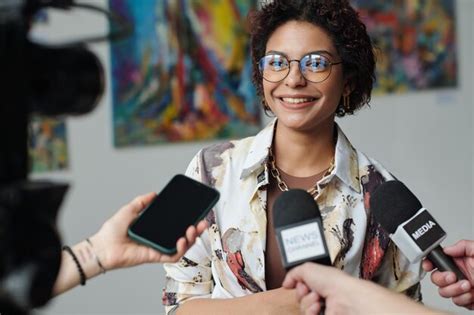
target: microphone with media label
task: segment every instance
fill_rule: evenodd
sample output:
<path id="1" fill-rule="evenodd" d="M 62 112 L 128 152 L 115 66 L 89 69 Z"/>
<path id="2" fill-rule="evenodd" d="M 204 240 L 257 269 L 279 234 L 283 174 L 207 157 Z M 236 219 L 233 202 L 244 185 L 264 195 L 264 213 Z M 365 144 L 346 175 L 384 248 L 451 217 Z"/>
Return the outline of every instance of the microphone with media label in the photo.
<path id="1" fill-rule="evenodd" d="M 370 204 L 371 210 L 375 219 L 390 235 L 391 240 L 395 243 L 411 263 L 417 262 L 425 256 L 441 271 L 450 271 L 456 274 L 458 281 L 466 278 L 454 262 L 453 259 L 445 254 L 440 244 L 446 237 L 446 232 L 442 229 L 438 223 L 421 204 L 417 198 L 402 182 L 393 180 L 382 183 L 370 197 Z"/>
<path id="2" fill-rule="evenodd" d="M 291 189 L 282 193 L 275 201 L 273 208 L 274 216 L 273 221 L 278 244 L 284 266 L 287 270 L 294 266 L 307 262 L 313 262 L 325 265 L 332 265 L 324 235 L 322 221 L 320 211 L 317 204 L 311 195 L 304 190 L 298 189 Z"/>

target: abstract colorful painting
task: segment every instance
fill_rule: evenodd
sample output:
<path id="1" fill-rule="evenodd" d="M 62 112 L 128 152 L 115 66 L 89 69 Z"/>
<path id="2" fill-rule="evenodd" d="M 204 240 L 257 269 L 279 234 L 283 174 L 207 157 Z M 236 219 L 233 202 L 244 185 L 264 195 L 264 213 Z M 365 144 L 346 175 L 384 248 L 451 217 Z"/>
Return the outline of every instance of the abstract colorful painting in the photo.
<path id="1" fill-rule="evenodd" d="M 455 18 L 455 0 L 399 0 L 395 1 L 377 0 L 352 0 L 366 26 L 371 37 L 375 44 L 379 49 L 377 56 L 377 81 L 375 93 L 398 92 L 413 90 L 452 87 L 457 86 L 457 72 Z"/>
<path id="2" fill-rule="evenodd" d="M 245 29 L 247 12 L 256 6 L 256 0 L 149 0 L 145 1 L 127 0 L 109 0 L 110 9 L 128 19 L 134 26 L 134 34 L 125 40 L 111 44 L 111 69 L 113 104 L 114 143 L 117 147 L 125 146 L 218 138 L 241 137 L 256 133 L 260 127 L 260 107 L 256 102 L 255 91 L 251 82 L 251 64 L 248 33 Z"/>
<path id="3" fill-rule="evenodd" d="M 29 144 L 29 150 L 32 172 L 40 172 L 62 170 L 68 168 L 68 154 L 66 138 L 66 126 L 64 121 L 55 118 L 35 117 L 30 121 Z"/>

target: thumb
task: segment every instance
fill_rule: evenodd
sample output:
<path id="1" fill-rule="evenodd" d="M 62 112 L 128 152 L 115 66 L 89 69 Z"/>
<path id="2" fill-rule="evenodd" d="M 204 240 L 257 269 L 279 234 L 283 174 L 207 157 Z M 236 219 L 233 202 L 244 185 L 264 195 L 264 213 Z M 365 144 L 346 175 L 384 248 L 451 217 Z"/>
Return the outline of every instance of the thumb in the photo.
<path id="1" fill-rule="evenodd" d="M 131 212 L 135 214 L 136 214 L 140 213 L 143 209 L 151 203 L 156 196 L 156 193 L 152 192 L 146 194 L 138 196 L 132 200 L 128 205 L 132 208 Z"/>

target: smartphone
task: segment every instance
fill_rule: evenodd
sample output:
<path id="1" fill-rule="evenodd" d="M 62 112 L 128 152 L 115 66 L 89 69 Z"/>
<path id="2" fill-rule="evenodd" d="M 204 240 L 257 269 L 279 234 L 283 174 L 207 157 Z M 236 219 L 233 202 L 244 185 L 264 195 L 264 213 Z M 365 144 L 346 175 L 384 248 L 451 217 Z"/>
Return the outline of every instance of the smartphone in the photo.
<path id="1" fill-rule="evenodd" d="M 131 224 L 128 230 L 129 237 L 137 242 L 151 247 L 166 254 L 172 254 L 176 253 L 176 242 L 180 237 L 185 236 L 185 232 L 190 225 L 194 225 L 204 218 L 217 202 L 219 198 L 219 192 L 213 188 L 188 177 L 184 175 L 179 174 L 174 176 L 168 184 L 163 189 L 142 212 L 140 216 Z"/>

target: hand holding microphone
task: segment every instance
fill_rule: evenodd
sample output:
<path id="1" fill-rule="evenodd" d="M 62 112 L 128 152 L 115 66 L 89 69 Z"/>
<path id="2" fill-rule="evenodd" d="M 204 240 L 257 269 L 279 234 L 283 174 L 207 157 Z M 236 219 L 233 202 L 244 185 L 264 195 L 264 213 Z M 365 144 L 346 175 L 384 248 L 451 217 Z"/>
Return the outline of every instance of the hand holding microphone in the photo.
<path id="1" fill-rule="evenodd" d="M 273 208 L 274 215 L 273 220 L 275 231 L 283 265 L 287 271 L 294 267 L 307 262 L 312 262 L 324 265 L 331 266 L 331 261 L 324 235 L 321 214 L 318 206 L 314 199 L 307 191 L 299 189 L 292 189 L 282 193 L 275 201 Z M 300 304 L 300 310 L 305 314 L 307 308 L 316 314 L 324 314 L 325 302 L 316 290 L 311 291 L 308 287 L 303 279 L 295 279 L 294 286 L 287 285 L 286 288 L 296 288 L 297 297 Z"/>
<path id="2" fill-rule="evenodd" d="M 393 241 L 410 262 L 416 262 L 425 257 L 430 261 L 424 263 L 425 270 L 439 269 L 432 276 L 432 282 L 441 287 L 440 294 L 444 297 L 452 297 L 455 304 L 472 309 L 474 300 L 472 274 L 474 267 L 474 258 L 467 258 L 468 264 L 463 263 L 463 269 L 470 278 L 470 282 L 466 280 L 466 276 L 461 271 L 458 265 L 462 265 L 461 260 L 457 258 L 458 264 L 451 257 L 462 256 L 461 249 L 453 249 L 443 250 L 440 244 L 446 237 L 445 232 L 414 195 L 404 184 L 398 181 L 387 181 L 379 186 L 371 196 L 370 203 L 372 212 L 375 218 L 388 233 Z M 474 247 L 469 251 L 474 257 Z M 447 256 L 445 252 L 452 255 Z M 469 263 L 471 266 L 469 271 Z"/>
<path id="3" fill-rule="evenodd" d="M 423 269 L 426 271 L 432 271 L 431 278 L 432 282 L 439 287 L 439 293 L 442 297 L 451 298 L 454 304 L 473 310 L 474 308 L 474 240 L 462 240 L 451 246 L 444 248 L 444 252 L 453 258 L 455 262 L 460 268 L 469 280 L 458 281 L 453 273 L 449 272 L 433 271 L 436 267 L 427 258 L 423 263 Z"/>
<path id="4" fill-rule="evenodd" d="M 454 262 L 452 258 L 446 255 L 439 244 L 446 238 L 446 233 L 425 208 L 423 208 L 420 202 L 414 194 L 400 181 L 388 181 L 381 184 L 375 191 L 371 197 L 370 202 L 370 207 L 375 219 L 390 235 L 391 239 L 408 259 L 412 263 L 419 261 L 425 257 L 429 258 L 438 269 L 442 271 L 453 271 L 456 275 L 457 279 L 465 279 L 464 275 Z"/>
<path id="5" fill-rule="evenodd" d="M 350 314 L 355 315 L 378 314 L 409 314 L 440 315 L 445 313 L 428 308 L 410 299 L 406 296 L 402 294 L 396 293 L 369 281 L 356 278 L 349 275 L 338 269 L 311 263 L 306 263 L 290 270 L 287 274 L 282 286 L 289 289 L 296 288 L 301 314 L 310 315 L 317 315 L 321 310 L 321 306 L 320 299 L 325 298 L 325 312 L 327 315 L 334 314 Z M 302 283 L 306 284 L 304 288 L 299 285 Z M 306 288 L 313 290 L 310 293 Z"/>
<path id="6" fill-rule="evenodd" d="M 328 313 L 357 314 L 392 312 L 407 313 L 441 314 L 440 312 L 426 308 L 402 295 L 390 291 L 370 282 L 351 277 L 336 269 L 311 263 L 306 263 L 289 270 L 282 287 L 290 289 L 295 287 L 302 314 L 317 314 L 325 308 Z M 465 277 L 451 258 L 445 255 L 439 245 L 447 235 L 430 214 L 423 208 L 418 200 L 401 182 L 390 181 L 382 184 L 372 195 L 370 204 L 374 217 L 390 235 L 393 241 L 411 262 L 415 262 L 427 256 L 433 260 L 437 268 L 454 272 L 460 279 Z M 313 209 L 304 214 L 302 210 L 300 218 L 293 220 L 286 218 L 279 222 L 275 217 L 275 225 L 284 262 L 287 269 L 307 261 L 318 262 L 319 256 L 314 257 L 315 250 L 308 250 L 305 255 L 301 254 L 298 259 L 293 259 L 294 253 L 305 248 L 311 248 L 309 239 L 305 233 L 306 229 L 312 221 L 309 214 L 317 210 L 316 221 L 320 218 L 319 210 L 316 205 L 304 196 L 304 192 L 294 192 L 288 191 L 286 196 L 281 196 L 282 201 L 278 203 L 286 212 L 281 211 L 283 216 L 290 216 L 294 209 L 306 208 L 303 204 L 311 205 Z M 292 238 L 284 238 L 281 231 L 289 231 L 296 228 L 299 232 Z M 372 303 L 366 303 L 366 296 L 371 296 Z M 326 256 L 321 259 L 326 262 L 329 258 L 326 247 Z M 321 241 L 325 244 L 323 234 L 320 234 Z M 280 212 L 280 206 L 275 208 L 275 212 Z"/>

